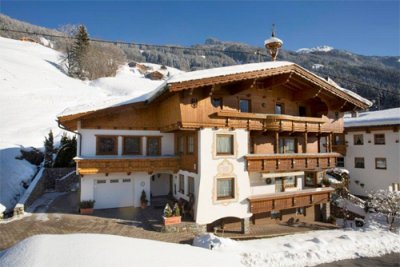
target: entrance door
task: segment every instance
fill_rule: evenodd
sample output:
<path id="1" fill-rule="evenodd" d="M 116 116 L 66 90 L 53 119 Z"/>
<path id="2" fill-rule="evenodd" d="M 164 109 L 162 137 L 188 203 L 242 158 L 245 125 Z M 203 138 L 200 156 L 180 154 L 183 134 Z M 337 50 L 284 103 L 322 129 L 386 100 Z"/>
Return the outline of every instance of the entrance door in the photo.
<path id="1" fill-rule="evenodd" d="M 275 178 L 275 192 L 282 192 L 284 191 L 283 186 L 283 178 Z"/>

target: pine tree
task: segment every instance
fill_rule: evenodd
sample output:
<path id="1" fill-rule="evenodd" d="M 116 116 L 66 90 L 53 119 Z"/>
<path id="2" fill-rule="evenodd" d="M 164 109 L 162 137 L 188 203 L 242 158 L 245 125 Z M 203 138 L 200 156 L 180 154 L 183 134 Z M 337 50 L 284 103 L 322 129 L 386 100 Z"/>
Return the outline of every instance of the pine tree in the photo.
<path id="1" fill-rule="evenodd" d="M 90 45 L 89 41 L 89 37 L 85 26 L 80 25 L 75 36 L 75 42 L 72 47 L 70 51 L 68 51 L 69 69 L 69 75 L 72 77 L 76 77 L 81 79 L 85 79 L 84 67 L 84 63 L 85 57 L 89 51 L 89 47 Z"/>
<path id="2" fill-rule="evenodd" d="M 48 168 L 53 166 L 53 154 L 55 150 L 54 147 L 54 139 L 52 131 L 50 130 L 48 137 L 45 137 L 44 146 L 45 150 L 44 159 L 44 166 Z"/>

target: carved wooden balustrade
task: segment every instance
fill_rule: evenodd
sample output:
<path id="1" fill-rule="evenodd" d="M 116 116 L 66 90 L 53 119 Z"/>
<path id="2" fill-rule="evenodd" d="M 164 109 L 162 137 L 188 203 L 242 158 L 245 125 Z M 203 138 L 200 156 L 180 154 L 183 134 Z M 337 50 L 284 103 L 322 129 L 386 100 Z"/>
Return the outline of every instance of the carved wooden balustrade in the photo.
<path id="1" fill-rule="evenodd" d="M 250 213 L 256 214 L 265 212 L 276 211 L 294 208 L 305 207 L 318 204 L 326 203 L 330 201 L 330 193 L 334 191 L 334 188 L 326 187 L 328 188 L 323 188 L 307 189 L 299 191 L 293 192 L 287 192 L 271 194 L 255 196 L 248 198 L 250 207 Z"/>
<path id="2" fill-rule="evenodd" d="M 74 159 L 77 163 L 77 171 L 82 175 L 89 174 L 104 173 L 127 172 L 145 172 L 152 173 L 158 171 L 172 171 L 177 172 L 179 169 L 179 158 L 174 156 L 161 156 L 157 157 L 132 157 L 98 158 L 80 158 L 78 157 Z"/>
<path id="3" fill-rule="evenodd" d="M 247 170 L 250 172 L 263 172 L 296 171 L 322 169 L 332 168 L 336 166 L 337 157 L 340 157 L 341 155 L 337 153 L 299 153 L 297 154 L 249 154 L 245 156 L 247 164 Z"/>
<path id="4" fill-rule="evenodd" d="M 220 118 L 224 118 L 224 125 L 219 125 L 222 127 L 243 128 L 247 128 L 250 130 L 276 131 L 285 132 L 300 132 L 319 133 L 338 132 L 342 132 L 342 128 L 336 125 L 330 123 L 327 119 L 315 117 L 303 117 L 287 115 L 268 114 L 250 113 L 243 113 L 231 111 L 221 111 L 213 114 L 214 117 Z"/>

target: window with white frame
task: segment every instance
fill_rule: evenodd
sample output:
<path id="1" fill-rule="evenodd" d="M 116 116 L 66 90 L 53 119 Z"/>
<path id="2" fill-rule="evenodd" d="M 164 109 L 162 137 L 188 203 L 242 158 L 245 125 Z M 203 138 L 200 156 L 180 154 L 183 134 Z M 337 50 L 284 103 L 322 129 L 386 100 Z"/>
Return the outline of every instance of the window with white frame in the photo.
<path id="1" fill-rule="evenodd" d="M 384 145 L 385 143 L 385 134 L 374 134 L 374 144 L 377 145 Z"/>
<path id="2" fill-rule="evenodd" d="M 234 137 L 232 134 L 217 134 L 216 137 L 216 154 L 219 155 L 232 155 L 234 154 L 234 150 L 233 146 L 234 142 L 233 143 Z"/>
<path id="3" fill-rule="evenodd" d="M 364 144 L 363 139 L 363 134 L 355 134 L 353 137 L 353 144 L 356 145 L 362 145 Z"/>
<path id="4" fill-rule="evenodd" d="M 234 178 L 218 178 L 217 181 L 217 200 L 220 200 L 231 199 L 235 198 L 234 186 L 234 182 L 235 182 Z"/>
<path id="5" fill-rule="evenodd" d="M 375 158 L 375 168 L 378 169 L 387 169 L 386 158 Z"/>
<path id="6" fill-rule="evenodd" d="M 355 168 L 365 168 L 364 158 L 362 157 L 355 157 Z"/>

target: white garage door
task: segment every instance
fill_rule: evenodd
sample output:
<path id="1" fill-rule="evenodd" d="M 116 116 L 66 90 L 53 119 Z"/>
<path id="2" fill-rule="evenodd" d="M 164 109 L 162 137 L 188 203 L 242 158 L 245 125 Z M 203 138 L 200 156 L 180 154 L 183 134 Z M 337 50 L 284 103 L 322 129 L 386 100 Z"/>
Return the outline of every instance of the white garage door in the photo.
<path id="1" fill-rule="evenodd" d="M 94 195 L 95 203 L 94 208 L 97 209 L 113 208 L 122 207 L 133 206 L 133 183 L 132 179 L 125 178 L 123 179 L 99 180 L 95 180 L 94 189 Z"/>

